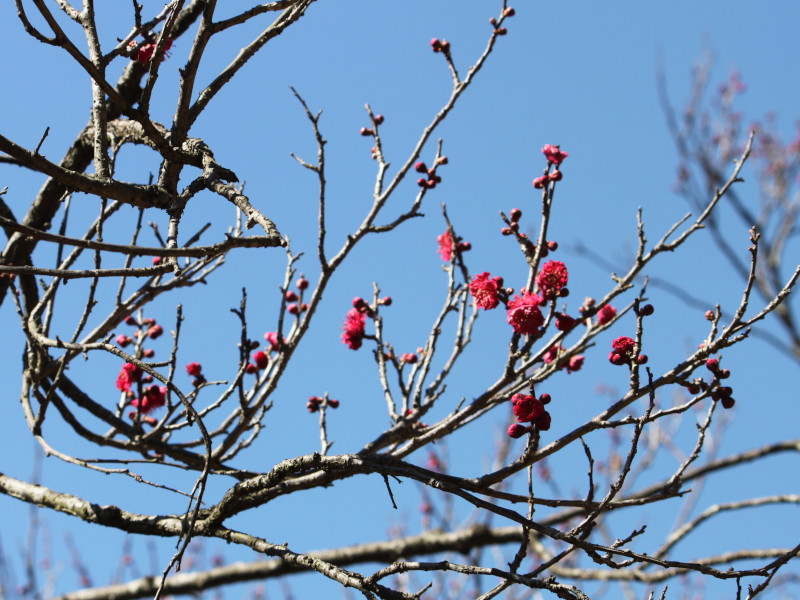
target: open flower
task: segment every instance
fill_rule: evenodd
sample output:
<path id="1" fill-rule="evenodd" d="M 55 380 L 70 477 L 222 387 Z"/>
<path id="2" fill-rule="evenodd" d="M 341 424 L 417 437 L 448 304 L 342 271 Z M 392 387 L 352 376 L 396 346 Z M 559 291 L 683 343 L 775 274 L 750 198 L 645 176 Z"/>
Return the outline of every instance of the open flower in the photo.
<path id="1" fill-rule="evenodd" d="M 558 146 L 547 144 L 542 148 L 542 152 L 550 163 L 552 163 L 559 166 L 568 155 L 568 153 L 561 150 Z"/>
<path id="2" fill-rule="evenodd" d="M 164 406 L 166 397 L 166 387 L 160 387 L 156 385 L 152 385 L 145 390 L 141 399 L 134 399 L 131 403 L 132 406 L 140 409 L 142 413 L 147 414 L 158 408 Z"/>
<path id="3" fill-rule="evenodd" d="M 537 295 L 524 290 L 522 295 L 515 296 L 508 304 L 507 321 L 512 327 L 516 333 L 528 335 L 535 335 L 544 322 L 544 318 L 539 308 L 541 298 Z"/>
<path id="4" fill-rule="evenodd" d="M 130 390 L 132 384 L 139 380 L 142 375 L 142 370 L 137 366 L 131 363 L 125 363 L 117 377 L 116 386 L 118 390 L 126 392 Z"/>
<path id="5" fill-rule="evenodd" d="M 514 414 L 519 422 L 523 423 L 532 421 L 541 415 L 545 412 L 544 405 L 541 400 L 530 395 L 516 394 L 512 396 L 513 410 Z"/>
<path id="6" fill-rule="evenodd" d="M 452 233 L 448 230 L 437 237 L 438 245 L 438 251 L 443 261 L 447 262 L 451 261 L 453 248 L 453 238 Z"/>
<path id="7" fill-rule="evenodd" d="M 536 280 L 540 292 L 546 297 L 554 298 L 558 296 L 560 291 L 567 285 L 568 279 L 568 272 L 563 262 L 559 261 L 547 261 L 543 266 Z"/>
<path id="8" fill-rule="evenodd" d="M 491 278 L 490 272 L 484 272 L 474 276 L 473 280 L 469 285 L 469 289 L 478 307 L 485 310 L 489 310 L 497 307 L 499 303 L 499 297 L 498 293 L 503 283 L 502 278 L 498 277 Z"/>
<path id="9" fill-rule="evenodd" d="M 365 328 L 366 314 L 361 312 L 357 308 L 352 308 L 347 314 L 343 328 L 342 341 L 351 349 L 356 350 L 361 347 L 365 333 Z"/>

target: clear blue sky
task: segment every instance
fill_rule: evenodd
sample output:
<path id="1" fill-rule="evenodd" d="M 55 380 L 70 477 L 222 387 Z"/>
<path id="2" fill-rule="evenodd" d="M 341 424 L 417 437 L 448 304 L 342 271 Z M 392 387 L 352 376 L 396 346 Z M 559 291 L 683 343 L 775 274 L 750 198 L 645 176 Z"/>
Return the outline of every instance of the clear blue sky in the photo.
<path id="1" fill-rule="evenodd" d="M 798 116 L 800 4 L 784 0 L 762 8 L 718 2 L 516 3 L 517 13 L 476 81 L 438 133 L 450 162 L 440 173 L 444 182 L 426 196 L 425 219 L 414 220 L 390 235 L 366 241 L 330 285 L 313 330 L 280 388 L 265 432 L 246 457 L 248 467 L 266 470 L 278 460 L 318 450 L 317 418 L 304 412 L 307 397 L 328 392 L 343 403 L 328 421 L 335 452 L 355 451 L 388 423 L 369 351 L 350 352 L 339 342 L 340 326 L 353 296 L 370 296 L 374 280 L 395 302 L 386 315 L 387 332 L 398 352 L 412 351 L 423 342 L 442 301 L 445 282 L 434 240 L 445 229 L 438 204 L 445 201 L 456 230 L 474 245 L 467 261 L 471 272 L 501 273 L 514 288 L 523 284 L 526 269 L 510 239 L 500 237 L 498 211 L 521 207 L 524 223 L 535 229 L 538 200 L 529 183 L 543 169 L 542 144 L 559 144 L 569 152 L 550 230 L 562 247 L 555 257 L 570 267 L 573 311 L 585 295 L 602 297 L 610 286 L 608 274 L 574 252 L 577 242 L 622 265 L 635 243 L 635 209 L 641 205 L 651 241 L 689 209 L 671 190 L 677 159 L 657 97 L 656 71 L 662 65 L 673 102 L 680 107 L 689 95 L 690 68 L 709 51 L 715 59 L 711 88 L 738 69 L 749 88 L 739 101 L 747 122 L 775 109 L 783 136 L 793 137 Z M 443 59 L 429 50 L 431 37 L 448 38 L 462 75 L 484 47 L 500 1 L 318 1 L 298 25 L 266 47 L 213 102 L 192 133 L 210 143 L 219 162 L 237 171 L 251 199 L 305 255 L 298 268 L 314 281 L 315 181 L 289 156 L 291 151 L 312 161 L 317 151 L 305 115 L 288 88 L 294 86 L 314 111 L 322 109 L 321 129 L 328 142 L 329 252 L 336 250 L 370 205 L 374 176 L 369 140 L 357 134 L 367 124 L 364 102 L 387 118 L 382 128 L 384 152 L 395 168 L 404 162 L 419 133 L 445 101 L 452 83 Z M 4 52 L 1 132 L 17 142 L 34 148 L 46 126 L 51 130 L 41 152 L 56 161 L 89 117 L 91 94 L 88 78 L 69 57 L 26 36 L 9 1 L 0 6 Z M 273 251 L 235 252 L 206 287 L 161 298 L 147 315 L 173 328 L 176 303 L 183 302 L 187 323 L 180 362 L 201 361 L 209 378 L 230 378 L 236 361 L 237 323 L 228 309 L 238 305 L 242 286 L 248 289 L 251 336 L 274 329 L 278 286 L 284 275 L 283 255 Z M 410 534 L 419 530 L 418 489 L 409 481 L 394 490 L 401 509 L 393 512 L 379 477 L 361 477 L 322 491 L 278 501 L 230 523 L 301 551 L 384 538 L 389 527 L 402 524 Z M 797 435 L 797 366 L 755 339 L 748 349 L 727 352 L 737 404 L 718 451 L 730 452 Z M 21 339 L 13 303 L 6 301 L 0 314 L 5 341 L 0 349 L 6 418 L 0 422 L 4 453 L 0 471 L 23 479 L 30 476 L 33 446 L 18 403 Z M 607 364 L 605 348 L 596 348 L 579 374 L 559 374 L 548 384 L 555 401 L 552 440 L 600 410 L 609 398 L 597 392 L 599 383 L 621 391 L 625 385 L 623 373 Z M 43 484 L 140 513 L 183 511 L 184 501 L 163 493 L 139 490 L 121 478 L 96 476 L 51 458 L 44 461 Z M 651 272 L 683 286 L 693 295 L 729 309 L 740 299 L 740 284 L 704 238 L 691 243 L 691 255 L 665 256 Z M 64 532 L 72 532 L 97 585 L 109 581 L 121 552 L 122 533 L 90 527 L 57 514 L 43 512 L 61 568 L 55 589 L 60 593 L 79 587 L 62 542 Z M 650 290 L 657 311 L 644 342 L 655 372 L 669 368 L 706 333 L 702 313 L 679 304 L 659 289 Z M 508 333 L 502 314 L 490 312 L 479 319 L 476 342 L 451 382 L 444 412 L 496 378 Z M 797 512 L 772 509 L 747 522 L 709 524 L 698 552 L 797 544 L 785 531 Z M 706 489 L 699 506 L 752 493 L 796 492 L 797 459 L 785 459 L 747 473 L 747 490 L 734 475 Z M 475 476 L 487 462 L 509 415 L 497 413 L 482 427 L 469 428 L 447 446 L 454 473 Z M 0 542 L 18 577 L 22 575 L 18 549 L 25 543 L 28 506 L 0 496 Z M 115 403 L 117 362 L 99 357 L 72 370 L 96 396 Z M 219 38 L 209 49 L 200 84 L 209 81 L 255 33 L 263 21 Z M 20 218 L 43 179 L 14 167 L 1 167 L 0 188 L 8 186 L 7 202 Z M 217 198 L 201 197 L 187 209 L 184 232 L 211 219 L 215 224 L 205 241 L 222 234 L 234 211 Z M 562 489 L 584 493 L 585 460 L 577 447 L 551 465 Z M 144 182 L 159 164 L 148 151 L 124 150 L 120 177 Z M 107 46 L 128 32 L 130 5 L 98 8 Z M 291 579 L 297 597 L 339 597 L 334 587 L 318 576 Z M 155 98 L 154 116 L 169 124 L 176 94 L 173 80 Z M 161 70 L 164 84 L 185 60 L 191 41 L 183 38 Z M 65 451 L 92 457 L 94 450 L 68 436 L 52 433 Z M 387 210 L 394 215 L 413 198 L 415 187 L 410 180 L 394 197 Z M 226 561 L 252 559 L 248 551 L 209 544 L 208 553 L 223 552 Z M 653 513 L 623 523 L 636 526 L 643 519 L 669 526 L 675 514 Z M 730 237 L 744 255 L 748 244 L 746 229 L 731 225 Z M 693 426 L 689 416 L 674 438 L 689 450 Z M 158 540 L 158 573 L 172 553 L 173 542 Z M 141 569 L 150 569 L 144 539 L 132 542 Z M 735 586 L 730 582 L 710 589 L 707 598 L 731 597 Z M 75 198 L 78 214 L 93 215 L 94 199 Z M 76 312 L 86 291 L 71 284 Z M 55 320 L 66 328 L 75 316 L 67 310 Z M 631 319 L 615 330 L 615 336 L 633 333 Z M 144 1 L 145 12 L 156 12 L 163 3 Z M 165 338 L 153 345 L 164 356 L 170 344 Z M 189 487 L 192 480 L 176 473 L 174 484 Z M 166 230 L 164 214 L 146 215 Z M 774 532 L 768 537 L 754 528 L 765 523 Z M 430 161 L 436 144 L 427 145 L 422 158 Z M 280 597 L 280 587 L 269 582 L 270 597 Z M 755 201 L 755 185 L 741 187 Z M 744 177 L 755 182 L 755 171 L 746 167 Z M 224 488 L 212 485 L 211 498 Z"/>

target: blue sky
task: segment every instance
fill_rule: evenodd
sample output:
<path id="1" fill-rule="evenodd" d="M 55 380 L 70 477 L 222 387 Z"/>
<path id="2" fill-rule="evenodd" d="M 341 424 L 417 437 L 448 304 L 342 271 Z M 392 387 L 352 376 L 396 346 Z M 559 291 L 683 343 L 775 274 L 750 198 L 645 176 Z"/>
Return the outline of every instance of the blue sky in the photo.
<path id="1" fill-rule="evenodd" d="M 569 151 L 550 229 L 561 248 L 554 257 L 570 267 L 573 311 L 584 296 L 602 297 L 611 285 L 608 273 L 574 252 L 578 243 L 623 266 L 635 243 L 635 209 L 641 205 L 651 241 L 690 209 L 672 190 L 677 159 L 657 96 L 656 72 L 663 67 L 671 99 L 679 108 L 689 95 L 690 68 L 709 52 L 714 58 L 711 89 L 736 69 L 749 87 L 738 103 L 748 122 L 773 109 L 786 140 L 796 134 L 800 5 L 789 1 L 770 3 L 769 9 L 720 2 L 582 3 L 520 3 L 488 63 L 439 131 L 450 163 L 440 171 L 443 182 L 425 198 L 425 216 L 386 236 L 366 240 L 332 281 L 312 331 L 278 391 L 266 431 L 245 458 L 248 467 L 267 469 L 278 460 L 318 449 L 316 418 L 305 413 L 305 399 L 327 392 L 343 401 L 328 423 L 336 452 L 355 451 L 388 423 L 369 351 L 350 352 L 339 341 L 341 324 L 353 296 L 370 296 L 373 281 L 395 299 L 385 323 L 393 345 L 402 353 L 422 344 L 442 300 L 446 281 L 434 240 L 445 229 L 439 206 L 444 201 L 457 232 L 474 245 L 467 261 L 471 272 L 501 273 L 514 288 L 523 283 L 527 269 L 512 241 L 499 235 L 499 210 L 523 209 L 523 225 L 537 229 L 538 201 L 530 183 L 545 165 L 539 148 L 551 142 Z M 208 141 L 220 163 L 235 170 L 253 201 L 306 256 L 298 266 L 314 282 L 316 183 L 289 155 L 315 158 L 314 136 L 289 86 L 303 95 L 312 111 L 323 110 L 320 126 L 328 142 L 329 253 L 334 252 L 370 206 L 375 167 L 359 128 L 368 124 L 364 102 L 387 118 L 382 128 L 384 152 L 395 169 L 404 163 L 420 132 L 449 96 L 450 77 L 443 59 L 429 50 L 431 37 L 448 38 L 462 74 L 484 48 L 499 1 L 318 1 L 298 25 L 266 47 L 212 103 L 191 133 Z M 88 79 L 65 54 L 26 37 L 9 2 L 0 7 L 7 60 L 1 70 L 8 85 L 1 98 L 3 135 L 32 148 L 49 125 L 51 129 L 41 152 L 56 161 L 88 119 L 91 97 Z M 279 251 L 234 252 L 204 288 L 160 298 L 148 314 L 171 329 L 179 301 L 187 318 L 181 362 L 200 361 L 211 378 L 230 378 L 236 361 L 237 323 L 228 309 L 238 305 L 243 285 L 248 289 L 250 326 L 254 336 L 273 329 L 285 262 Z M 230 524 L 303 551 L 383 538 L 392 522 L 418 531 L 419 490 L 409 481 L 393 491 L 401 509 L 392 512 L 380 478 L 368 477 L 343 482 L 334 489 L 275 502 Z M 718 451 L 730 452 L 797 435 L 796 365 L 757 339 L 725 354 L 737 400 Z M 622 391 L 626 378 L 606 361 L 603 347 L 589 354 L 583 372 L 554 377 L 550 391 L 554 398 L 553 439 L 601 410 L 608 397 L 598 393 L 598 384 Z M 741 284 L 702 236 L 677 255 L 662 257 L 650 273 L 673 280 L 699 298 L 733 309 L 741 294 Z M 163 493 L 143 492 L 123 479 L 92 475 L 52 458 L 45 460 L 42 481 L 56 489 L 136 511 L 179 512 L 185 503 Z M 7 342 L 1 346 L 7 416 L 0 425 L 6 451 L 0 472 L 23 478 L 30 476 L 32 447 L 17 398 L 21 340 L 12 303 L 4 303 L 0 317 Z M 702 314 L 653 287 L 650 296 L 657 309 L 644 340 L 654 371 L 670 367 L 707 332 Z M 501 313 L 487 313 L 479 319 L 474 346 L 453 376 L 445 411 L 497 378 L 509 332 Z M 55 552 L 65 561 L 63 532 L 72 531 L 97 583 L 107 582 L 119 557 L 123 534 L 89 527 L 54 513 L 45 513 Z M 778 509 L 732 528 L 724 519 L 708 525 L 702 540 L 716 551 L 737 544 L 767 547 L 797 543 L 780 530 L 793 513 Z M 796 459 L 777 459 L 748 474 L 746 491 L 735 474 L 705 488 L 699 506 L 752 493 L 797 492 L 786 473 L 797 472 Z M 481 427 L 468 428 L 447 447 L 454 473 L 475 476 L 489 459 L 509 415 L 497 413 Z M 28 507 L 1 496 L 0 541 L 18 576 L 22 574 L 17 549 L 25 541 Z M 234 214 L 230 206 L 210 196 L 197 198 L 186 211 L 184 232 L 212 220 L 207 242 L 222 234 Z M 169 124 L 176 97 L 175 78 L 191 44 L 179 39 L 162 70 L 163 87 L 155 96 L 153 116 Z M 207 83 L 263 25 L 263 21 L 224 36 L 211 45 L 200 82 Z M 43 179 L 8 166 L 0 168 L 0 187 L 10 188 L 4 199 L 19 218 Z M 115 399 L 116 361 L 99 357 L 72 370 L 93 393 Z M 577 447 L 551 463 L 562 490 L 581 492 L 586 465 Z M 145 150 L 124 150 L 119 177 L 143 182 L 159 163 Z M 130 6 L 99 9 L 106 45 L 128 33 Z M 69 305 L 55 320 L 68 331 L 86 290 L 70 283 Z M 335 594 L 334 587 L 318 577 L 291 580 L 297 593 Z M 409 179 L 387 205 L 389 216 L 412 201 L 417 189 Z M 94 451 L 50 425 L 63 450 L 90 457 Z M 66 563 L 55 587 L 62 592 L 78 588 L 77 576 Z M 685 452 L 691 448 L 693 424 L 688 416 L 674 436 Z M 745 254 L 748 243 L 746 229 L 731 221 L 730 240 Z M 76 197 L 74 219 L 91 218 L 94 200 Z M 743 193 L 756 200 L 755 170 L 745 167 Z M 253 558 L 245 551 L 212 546 L 229 561 Z M 668 526 L 675 513 L 634 516 L 633 524 L 644 518 Z M 171 554 L 172 542 L 158 541 L 159 569 Z M 731 597 L 731 583 L 709 589 L 709 598 Z M 621 323 L 613 336 L 632 333 L 633 319 Z M 191 486 L 189 477 L 170 473 L 177 485 Z M 154 212 L 146 216 L 166 229 L 165 216 Z M 170 342 L 161 339 L 153 348 L 166 355 Z M 421 158 L 430 161 L 436 145 L 429 142 Z M 129 236 L 130 223 L 123 217 L 118 234 Z M 159 10 L 161 2 L 143 2 L 146 12 Z M 134 540 L 135 551 L 146 555 L 144 540 Z M 273 581 L 266 589 L 277 598 L 280 590 Z M 766 523 L 776 537 L 763 538 Z M 800 256 L 796 243 L 787 255 Z"/>

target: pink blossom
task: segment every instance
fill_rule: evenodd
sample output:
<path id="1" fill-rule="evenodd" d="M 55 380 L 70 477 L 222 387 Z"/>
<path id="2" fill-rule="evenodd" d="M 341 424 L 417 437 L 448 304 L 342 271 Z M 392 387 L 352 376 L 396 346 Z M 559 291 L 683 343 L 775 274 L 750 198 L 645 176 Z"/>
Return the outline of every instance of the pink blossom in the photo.
<path id="1" fill-rule="evenodd" d="M 408 364 L 414 364 L 417 362 L 418 358 L 416 354 L 412 353 L 404 353 L 401 357 L 401 361 Z"/>
<path id="2" fill-rule="evenodd" d="M 544 318 L 539 308 L 539 305 L 542 299 L 537 295 L 524 290 L 521 296 L 516 296 L 508 303 L 507 320 L 517 334 L 535 335 L 544 322 Z"/>
<path id="3" fill-rule="evenodd" d="M 559 166 L 568 155 L 568 153 L 563 151 L 557 146 L 547 144 L 542 148 L 542 152 L 550 163 L 552 163 Z"/>
<path id="4" fill-rule="evenodd" d="M 541 293 L 546 297 L 552 298 L 558 296 L 559 292 L 567 285 L 568 279 L 568 272 L 563 262 L 559 261 L 547 261 L 543 266 L 537 278 L 537 284 Z"/>
<path id="5" fill-rule="evenodd" d="M 473 280 L 469 285 L 469 289 L 478 307 L 487 310 L 496 308 L 499 304 L 499 297 L 498 292 L 504 281 L 499 277 L 491 278 L 490 272 L 484 272 L 474 276 Z"/>
<path id="6" fill-rule="evenodd" d="M 117 377 L 116 386 L 118 390 L 126 392 L 130 390 L 132 384 L 140 379 L 142 375 L 142 370 L 137 366 L 131 363 L 125 363 Z"/>
<path id="7" fill-rule="evenodd" d="M 342 340 L 351 350 L 356 350 L 361 347 L 365 333 L 365 327 L 366 315 L 353 307 L 347 314 L 343 329 Z"/>
<path id="8" fill-rule="evenodd" d="M 136 60 L 145 65 L 151 60 L 157 44 L 152 43 L 148 43 L 143 45 L 136 51 Z M 162 57 L 162 62 L 169 56 L 168 52 L 172 45 L 172 40 L 168 38 L 165 44 L 164 54 Z"/>
<path id="9" fill-rule="evenodd" d="M 575 355 L 570 357 L 569 361 L 566 365 L 566 369 L 567 373 L 571 373 L 579 371 L 583 365 L 585 357 L 582 355 Z"/>
<path id="10" fill-rule="evenodd" d="M 119 334 L 115 339 L 115 342 L 121 347 L 125 347 L 130 344 L 133 340 L 129 337 L 123 334 Z"/>
<path id="11" fill-rule="evenodd" d="M 191 376 L 196 377 L 201 374 L 202 367 L 200 363 L 194 362 L 189 363 L 185 366 L 187 373 Z"/>
<path id="12" fill-rule="evenodd" d="M 617 310 L 613 306 L 609 305 L 604 305 L 597 313 L 596 325 L 600 326 L 604 325 L 610 322 L 617 315 Z"/>
<path id="13" fill-rule="evenodd" d="M 566 349 L 561 345 L 556 344 L 551 347 L 547 351 L 543 356 L 543 359 L 546 364 L 550 364 L 559 358 L 559 355 Z"/>
<path id="14" fill-rule="evenodd" d="M 277 332 L 266 332 L 264 338 L 269 342 L 271 351 L 275 351 L 279 349 L 279 343 L 278 336 Z M 283 341 L 281 338 L 281 342 Z"/>
<path id="15" fill-rule="evenodd" d="M 156 409 L 164 406 L 166 399 L 166 387 L 161 387 L 154 385 L 152 385 L 145 390 L 140 401 L 139 399 L 134 399 L 131 403 L 133 407 L 140 408 L 142 413 L 147 414 Z"/>
<path id="16" fill-rule="evenodd" d="M 452 257 L 453 245 L 453 236 L 449 230 L 437 237 L 438 245 L 439 243 L 438 252 L 444 262 L 450 262 Z"/>

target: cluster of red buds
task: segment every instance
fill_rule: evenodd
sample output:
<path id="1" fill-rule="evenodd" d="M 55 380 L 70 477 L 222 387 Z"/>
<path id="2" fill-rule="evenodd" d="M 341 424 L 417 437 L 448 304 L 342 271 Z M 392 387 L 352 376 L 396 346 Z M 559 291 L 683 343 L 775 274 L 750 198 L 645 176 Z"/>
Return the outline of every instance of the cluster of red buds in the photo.
<path id="1" fill-rule="evenodd" d="M 433 38 L 430 43 L 433 52 L 437 53 L 441 52 L 447 56 L 450 52 L 450 43 L 446 40 L 441 40 L 441 41 L 437 38 Z"/>
<path id="2" fill-rule="evenodd" d="M 376 134 L 376 131 L 372 128 L 362 127 L 360 130 L 360 135 L 367 137 L 372 136 L 373 138 Z M 384 121 L 384 116 L 380 114 L 374 117 L 374 121 L 376 125 L 381 125 Z M 373 157 L 375 159 L 377 150 L 374 146 L 372 149 Z"/>
<path id="3" fill-rule="evenodd" d="M 418 359 L 417 354 L 411 353 L 403 353 L 401 356 L 401 363 L 408 364 L 413 364 L 417 363 Z"/>
<path id="4" fill-rule="evenodd" d="M 514 414 L 518 422 L 511 425 L 507 432 L 510 437 L 514 438 L 518 438 L 530 432 L 534 426 L 541 431 L 549 430 L 551 425 L 551 416 L 544 406 L 551 402 L 550 394 L 542 394 L 537 398 L 532 395 L 516 394 L 512 395 L 511 399 Z M 524 423 L 532 423 L 528 427 Z"/>
<path id="5" fill-rule="evenodd" d="M 124 322 L 128 325 L 139 328 L 139 332 L 133 337 L 123 334 L 117 335 L 114 340 L 116 344 L 123 348 L 138 341 L 143 342 L 145 338 L 156 339 L 162 335 L 164 331 L 162 326 L 156 323 L 155 319 L 145 319 L 140 323 L 132 316 L 127 316 Z M 148 358 L 153 357 L 155 353 L 153 349 L 149 348 L 141 349 L 141 357 Z"/>
<path id="6" fill-rule="evenodd" d="M 498 20 L 493 17 L 489 21 L 493 27 L 495 35 L 507 35 L 507 30 L 505 27 L 499 26 Z M 507 7 L 503 13 L 503 18 L 513 17 L 515 14 L 515 9 L 512 7 Z"/>
<path id="7" fill-rule="evenodd" d="M 335 399 L 329 399 L 325 400 L 324 398 L 315 396 L 311 396 L 308 401 L 306 406 L 309 413 L 313 413 L 319 411 L 321 406 L 326 406 L 334 409 L 338 408 L 340 404 L 339 400 Z"/>
<path id="8" fill-rule="evenodd" d="M 719 358 L 709 357 L 706 362 L 706 368 L 714 375 L 712 380 L 709 384 L 699 377 L 692 381 L 683 384 L 689 393 L 693 395 L 708 391 L 713 400 L 720 402 L 724 409 L 731 409 L 735 404 L 731 387 L 722 385 L 722 380 L 728 379 L 731 374 L 729 369 L 724 369 L 720 368 Z"/>
<path id="9" fill-rule="evenodd" d="M 442 156 L 437 158 L 432 168 L 428 168 L 424 162 L 420 161 L 417 162 L 414 167 L 416 172 L 425 175 L 425 177 L 420 177 L 417 181 L 418 186 L 422 188 L 432 189 L 442 181 L 441 177 L 437 174 L 436 170 L 438 166 L 448 164 L 448 160 L 447 156 Z"/>

